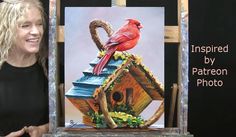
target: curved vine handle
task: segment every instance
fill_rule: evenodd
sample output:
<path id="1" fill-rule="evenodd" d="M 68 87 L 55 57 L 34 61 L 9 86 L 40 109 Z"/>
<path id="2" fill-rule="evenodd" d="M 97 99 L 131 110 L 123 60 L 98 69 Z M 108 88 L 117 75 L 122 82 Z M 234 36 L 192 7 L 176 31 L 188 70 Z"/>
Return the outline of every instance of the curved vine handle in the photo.
<path id="1" fill-rule="evenodd" d="M 109 114 L 107 102 L 106 96 L 104 92 L 105 91 L 100 91 L 98 95 L 98 99 L 99 105 L 104 116 L 105 121 L 109 127 L 113 129 L 113 128 L 117 128 L 118 127 L 117 125 Z"/>
<path id="2" fill-rule="evenodd" d="M 159 120 L 159 119 L 162 115 L 164 112 L 164 99 L 156 112 L 155 112 L 153 116 L 146 121 L 145 122 L 145 123 L 139 126 L 142 128 L 146 128 L 153 124 L 154 123 L 158 120 Z"/>
<path id="3" fill-rule="evenodd" d="M 95 43 L 97 47 L 100 51 L 103 50 L 105 50 L 104 45 L 104 43 L 102 43 L 100 38 L 99 37 L 97 29 L 98 28 L 100 27 L 104 29 L 108 35 L 109 38 L 113 33 L 114 32 L 111 26 L 108 22 L 101 20 L 94 20 L 90 23 L 89 27 L 92 38 Z"/>

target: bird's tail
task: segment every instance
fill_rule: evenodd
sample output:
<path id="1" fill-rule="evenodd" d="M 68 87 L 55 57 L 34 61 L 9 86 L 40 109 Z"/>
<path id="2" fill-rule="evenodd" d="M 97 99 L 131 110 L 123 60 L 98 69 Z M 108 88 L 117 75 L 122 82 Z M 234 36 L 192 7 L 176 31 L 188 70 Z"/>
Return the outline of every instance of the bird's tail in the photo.
<path id="1" fill-rule="evenodd" d="M 113 55 L 117 48 L 113 47 L 109 49 L 106 53 L 100 60 L 98 64 L 96 64 L 93 70 L 93 74 L 97 75 L 101 74 L 102 71 L 105 66 L 108 62 L 112 55 Z"/>

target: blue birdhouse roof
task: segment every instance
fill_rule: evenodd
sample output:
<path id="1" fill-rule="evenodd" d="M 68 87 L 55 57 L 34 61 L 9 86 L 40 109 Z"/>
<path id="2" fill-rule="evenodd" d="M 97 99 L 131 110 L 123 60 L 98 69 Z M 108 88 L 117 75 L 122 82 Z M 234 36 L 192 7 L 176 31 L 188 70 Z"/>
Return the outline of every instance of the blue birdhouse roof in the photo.
<path id="1" fill-rule="evenodd" d="M 120 58 L 116 60 L 112 59 L 111 59 L 102 71 L 100 75 L 95 75 L 93 74 L 93 70 L 94 66 L 98 63 L 100 59 L 98 58 L 95 59 L 89 63 L 90 65 L 91 66 L 87 69 L 83 71 L 84 76 L 77 80 L 73 82 L 73 86 L 74 85 L 66 94 L 67 97 L 86 98 L 92 98 L 94 93 L 95 89 L 103 85 L 104 81 L 110 76 L 124 61 L 125 60 Z"/>

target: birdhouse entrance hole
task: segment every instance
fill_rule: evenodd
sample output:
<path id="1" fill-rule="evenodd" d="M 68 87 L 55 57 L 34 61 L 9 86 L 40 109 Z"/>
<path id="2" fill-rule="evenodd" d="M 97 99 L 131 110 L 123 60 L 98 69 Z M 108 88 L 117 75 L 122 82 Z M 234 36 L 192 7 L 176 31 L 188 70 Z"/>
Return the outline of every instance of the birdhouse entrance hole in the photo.
<path id="1" fill-rule="evenodd" d="M 118 102 L 122 101 L 124 97 L 122 92 L 118 91 L 115 91 L 112 96 L 113 100 L 117 102 Z"/>

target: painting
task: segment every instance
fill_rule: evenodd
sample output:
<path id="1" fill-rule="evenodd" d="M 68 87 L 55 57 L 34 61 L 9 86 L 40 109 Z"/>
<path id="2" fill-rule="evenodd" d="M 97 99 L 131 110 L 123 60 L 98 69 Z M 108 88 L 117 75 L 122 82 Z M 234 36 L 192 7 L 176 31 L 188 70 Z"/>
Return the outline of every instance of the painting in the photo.
<path id="1" fill-rule="evenodd" d="M 144 128 L 150 127 L 155 128 L 164 128 L 164 8 L 160 7 L 132 7 L 128 8 L 116 7 L 67 7 L 65 10 L 65 125 L 69 128 Z"/>

